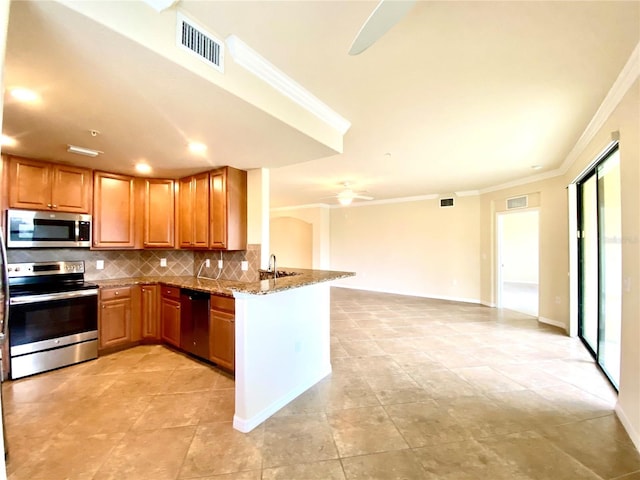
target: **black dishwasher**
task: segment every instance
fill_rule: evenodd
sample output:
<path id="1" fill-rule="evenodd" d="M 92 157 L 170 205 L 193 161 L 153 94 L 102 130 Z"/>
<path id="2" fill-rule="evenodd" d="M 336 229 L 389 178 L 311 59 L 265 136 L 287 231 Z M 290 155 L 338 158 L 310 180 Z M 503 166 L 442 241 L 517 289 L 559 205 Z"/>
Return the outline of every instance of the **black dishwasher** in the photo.
<path id="1" fill-rule="evenodd" d="M 207 293 L 186 289 L 181 289 L 180 342 L 180 347 L 184 350 L 194 355 L 205 359 L 209 359 L 209 307 L 210 295 Z"/>

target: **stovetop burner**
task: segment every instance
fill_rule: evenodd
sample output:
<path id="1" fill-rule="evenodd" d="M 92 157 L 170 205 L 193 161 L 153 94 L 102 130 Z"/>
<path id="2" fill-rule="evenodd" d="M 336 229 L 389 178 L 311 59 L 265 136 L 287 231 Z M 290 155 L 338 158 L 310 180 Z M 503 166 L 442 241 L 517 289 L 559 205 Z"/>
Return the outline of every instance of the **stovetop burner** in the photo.
<path id="1" fill-rule="evenodd" d="M 84 261 L 55 262 L 17 263 L 7 265 L 9 281 L 9 291 L 11 297 L 83 290 L 98 288 L 96 284 L 84 282 Z"/>

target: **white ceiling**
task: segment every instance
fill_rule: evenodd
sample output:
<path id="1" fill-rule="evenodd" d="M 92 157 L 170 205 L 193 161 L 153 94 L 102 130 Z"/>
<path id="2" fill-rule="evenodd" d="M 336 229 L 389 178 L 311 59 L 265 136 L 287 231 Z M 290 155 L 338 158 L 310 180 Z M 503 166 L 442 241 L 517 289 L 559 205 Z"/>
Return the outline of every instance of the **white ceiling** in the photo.
<path id="1" fill-rule="evenodd" d="M 348 181 L 378 199 L 479 190 L 559 168 L 587 126 L 640 39 L 640 1 L 538 2 L 418 2 L 406 17 L 359 57 L 346 55 L 354 36 L 377 2 L 364 1 L 297 1 L 223 2 L 184 0 L 161 14 L 141 2 L 93 2 L 93 20 L 79 12 L 89 3 L 12 2 L 5 68 L 5 87 L 24 86 L 38 91 L 42 102 L 27 107 L 5 96 L 3 133 L 17 137 L 19 144 L 3 151 L 31 157 L 89 165 L 95 168 L 131 173 L 134 162 L 145 158 L 154 168 L 154 176 L 179 176 L 225 164 L 245 168 L 270 167 L 272 207 L 329 202 L 326 196 L 339 192 L 341 182 Z M 313 133 L 312 121 L 235 64 L 228 53 L 224 73 L 204 73 L 162 48 L 176 36 L 171 29 L 152 28 L 164 21 L 174 24 L 176 8 L 222 39 L 233 33 L 353 124 L 344 137 L 343 153 Z M 93 160 L 66 153 L 67 143 L 103 150 L 104 154 Z M 199 140 L 209 145 L 205 157 L 195 157 L 185 151 L 188 140 Z M 96 138 L 88 134 L 91 128 L 102 132 Z M 123 16 L 123 4 L 132 13 Z M 143 24 L 147 31 L 136 37 Z"/>

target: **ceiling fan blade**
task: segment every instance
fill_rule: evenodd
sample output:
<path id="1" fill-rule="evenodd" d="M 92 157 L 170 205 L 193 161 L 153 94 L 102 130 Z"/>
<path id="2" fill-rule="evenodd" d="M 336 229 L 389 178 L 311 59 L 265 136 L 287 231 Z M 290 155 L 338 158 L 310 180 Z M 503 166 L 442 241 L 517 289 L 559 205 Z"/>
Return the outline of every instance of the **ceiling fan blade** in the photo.
<path id="1" fill-rule="evenodd" d="M 403 0 L 399 1 L 389 0 L 381 0 L 374 10 L 365 22 L 356 36 L 349 50 L 349 55 L 358 55 L 367 49 L 398 22 L 415 4 L 415 0 Z"/>
<path id="2" fill-rule="evenodd" d="M 365 200 L 373 200 L 374 198 L 375 197 L 363 195 L 357 194 L 356 194 L 352 197 L 355 198 Z"/>

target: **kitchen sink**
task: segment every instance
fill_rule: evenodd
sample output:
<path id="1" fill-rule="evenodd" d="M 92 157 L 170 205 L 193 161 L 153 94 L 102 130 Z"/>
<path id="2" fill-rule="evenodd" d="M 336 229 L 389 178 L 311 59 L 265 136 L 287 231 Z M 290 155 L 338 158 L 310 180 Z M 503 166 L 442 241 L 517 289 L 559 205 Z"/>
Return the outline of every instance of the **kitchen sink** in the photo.
<path id="1" fill-rule="evenodd" d="M 274 279 L 274 273 L 276 272 L 264 270 L 259 270 L 259 279 L 262 280 Z M 301 273 L 297 272 L 293 272 L 287 271 L 277 270 L 277 278 L 289 277 L 290 276 L 300 275 Z"/>

